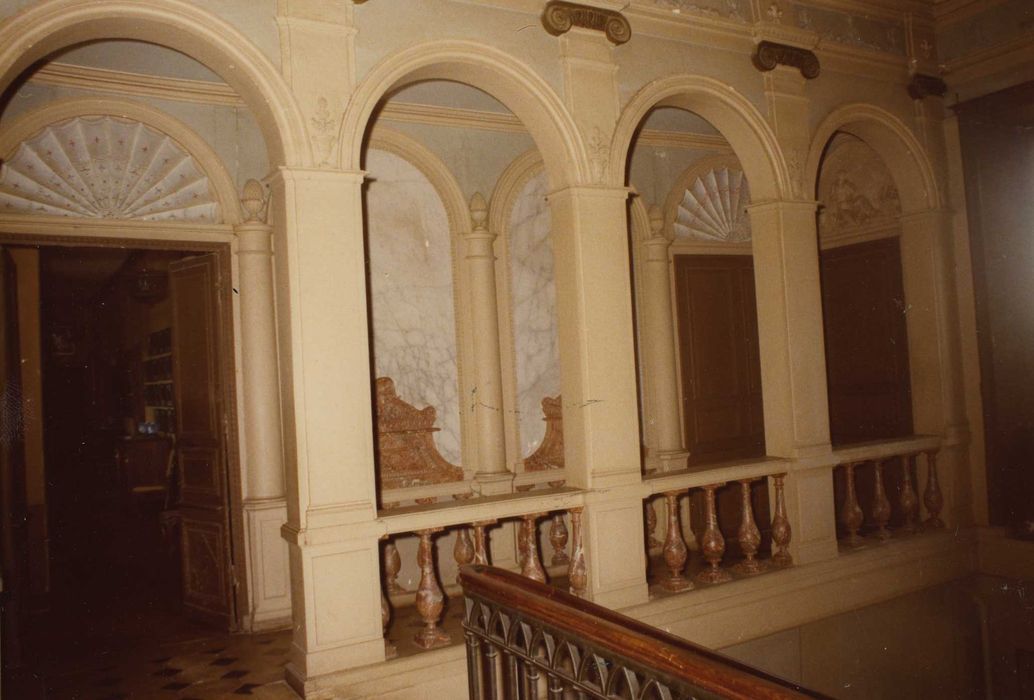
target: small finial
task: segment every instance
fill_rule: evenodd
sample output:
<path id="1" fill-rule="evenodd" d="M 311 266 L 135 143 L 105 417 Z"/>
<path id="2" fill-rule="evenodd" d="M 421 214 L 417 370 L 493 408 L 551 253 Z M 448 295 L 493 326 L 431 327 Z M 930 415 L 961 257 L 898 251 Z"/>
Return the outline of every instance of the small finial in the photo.
<path id="1" fill-rule="evenodd" d="M 488 208 L 487 203 L 483 196 L 480 192 L 476 192 L 471 199 L 470 204 L 470 209 L 471 217 L 474 229 L 484 229 L 486 225 L 488 213 Z"/>
<path id="2" fill-rule="evenodd" d="M 245 222 L 250 223 L 260 223 L 264 222 L 264 213 L 266 206 L 266 201 L 265 190 L 262 184 L 254 179 L 249 179 L 244 185 L 242 194 L 241 203 L 245 218 Z"/>

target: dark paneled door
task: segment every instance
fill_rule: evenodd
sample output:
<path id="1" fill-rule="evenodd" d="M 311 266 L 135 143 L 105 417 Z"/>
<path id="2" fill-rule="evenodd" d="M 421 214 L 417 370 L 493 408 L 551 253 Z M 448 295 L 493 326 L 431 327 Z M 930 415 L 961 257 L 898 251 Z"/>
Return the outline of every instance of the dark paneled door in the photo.
<path id="1" fill-rule="evenodd" d="M 905 436 L 913 433 L 906 323 L 906 304 L 904 298 L 899 241 L 896 237 L 824 250 L 820 255 L 831 438 L 833 445 Z"/>
<path id="2" fill-rule="evenodd" d="M 764 454 L 764 431 L 753 263 L 751 255 L 677 255 L 675 259 L 676 298 L 685 436 L 691 464 L 760 456 Z"/>
<path id="3" fill-rule="evenodd" d="M 181 547 L 183 570 L 182 590 L 185 609 L 193 617 L 229 626 L 234 618 L 227 467 L 226 435 L 222 402 L 221 350 L 220 265 L 215 253 L 174 261 L 169 270 L 173 320 L 173 366 L 174 372 L 177 454 L 180 481 Z"/>

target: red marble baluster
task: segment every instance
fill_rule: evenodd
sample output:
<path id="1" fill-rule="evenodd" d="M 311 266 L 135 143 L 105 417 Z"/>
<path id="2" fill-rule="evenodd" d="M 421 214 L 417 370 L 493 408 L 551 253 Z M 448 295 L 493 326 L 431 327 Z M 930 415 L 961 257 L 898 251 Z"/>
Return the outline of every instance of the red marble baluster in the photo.
<path id="1" fill-rule="evenodd" d="M 582 538 L 582 514 L 584 510 L 580 507 L 570 509 L 572 543 L 570 561 L 568 570 L 569 592 L 580 597 L 585 597 L 587 590 L 587 569 Z"/>
<path id="2" fill-rule="evenodd" d="M 566 547 L 569 536 L 568 530 L 562 513 L 555 513 L 552 518 L 549 534 L 549 539 L 553 549 L 553 554 L 551 558 L 551 564 L 555 566 L 565 565 L 569 563 L 569 557 L 566 551 Z"/>
<path id="3" fill-rule="evenodd" d="M 486 528 L 495 524 L 497 520 L 485 520 L 472 523 L 474 530 L 474 565 L 489 565 L 489 560 L 487 546 Z"/>
<path id="4" fill-rule="evenodd" d="M 539 560 L 538 547 L 538 539 L 536 529 L 536 520 L 546 515 L 543 513 L 522 515 L 522 533 L 521 542 L 522 546 L 521 567 L 522 575 L 545 584 L 546 579 L 545 572 Z"/>
<path id="5" fill-rule="evenodd" d="M 740 480 L 741 492 L 741 523 L 737 535 L 740 548 L 744 555 L 745 559 L 733 567 L 734 572 L 745 575 L 754 575 L 760 573 L 767 567 L 755 558 L 761 542 L 761 533 L 756 524 L 753 512 L 751 494 L 751 483 L 757 479 Z"/>
<path id="6" fill-rule="evenodd" d="M 930 450 L 926 452 L 928 470 L 926 486 L 924 493 L 924 503 L 929 517 L 923 523 L 925 528 L 932 529 L 943 529 L 946 523 L 939 517 L 944 504 L 944 499 L 940 489 L 937 471 L 936 450 Z"/>
<path id="7" fill-rule="evenodd" d="M 772 476 L 775 493 L 775 511 L 772 523 L 772 540 L 775 550 L 772 559 L 773 564 L 782 567 L 792 565 L 793 561 L 792 556 L 789 551 L 792 535 L 792 530 L 787 515 L 784 484 L 785 474 L 781 474 Z"/>
<path id="8" fill-rule="evenodd" d="M 430 649 L 448 645 L 451 641 L 449 635 L 437 625 L 444 608 L 444 595 L 435 577 L 433 552 L 431 536 L 443 530 L 441 527 L 417 531 L 420 538 L 418 553 L 418 560 L 421 576 L 416 596 L 416 608 L 425 626 L 413 637 L 416 645 L 424 649 Z"/>
<path id="9" fill-rule="evenodd" d="M 391 643 L 388 638 L 388 629 L 391 616 L 391 609 L 383 588 L 381 588 L 381 603 L 382 625 L 382 630 L 384 638 L 385 656 L 386 659 L 391 659 L 397 657 L 397 650 L 394 644 Z M 380 539 L 387 539 L 387 534 Z"/>
<path id="10" fill-rule="evenodd" d="M 457 530 L 455 543 L 453 553 L 458 569 L 456 579 L 458 585 L 460 581 L 459 569 L 472 563 L 475 557 L 474 546 L 470 535 L 469 528 L 462 527 Z"/>
<path id="11" fill-rule="evenodd" d="M 864 514 L 858 502 L 855 483 L 855 469 L 860 463 L 850 462 L 843 465 L 845 471 L 846 495 L 841 514 L 841 521 L 848 534 L 846 540 L 847 545 L 851 547 L 859 547 L 865 542 L 857 533 L 864 521 Z"/>
<path id="12" fill-rule="evenodd" d="M 662 544 L 656 537 L 656 530 L 658 523 L 658 518 L 654 501 L 652 498 L 647 500 L 646 505 L 646 519 L 648 538 L 648 551 L 654 551 L 661 548 Z"/>
<path id="13" fill-rule="evenodd" d="M 912 468 L 916 455 L 910 455 L 901 457 L 902 467 L 902 486 L 900 496 L 900 505 L 906 520 L 900 530 L 902 534 L 908 535 L 917 532 L 917 520 L 919 503 L 917 494 L 913 485 Z"/>
<path id="14" fill-rule="evenodd" d="M 384 554 L 385 560 L 385 572 L 387 581 L 386 584 L 389 595 L 394 595 L 408 593 L 408 591 L 399 585 L 397 578 L 401 569 L 401 558 L 394 542 L 390 541 L 385 546 Z"/>
<path id="15" fill-rule="evenodd" d="M 663 493 L 666 502 L 667 524 L 665 540 L 663 546 L 663 557 L 669 573 L 662 578 L 660 585 L 667 591 L 676 592 L 692 589 L 693 585 L 682 573 L 688 558 L 688 551 L 682 535 L 679 519 L 678 504 L 677 499 L 681 492 L 676 491 Z"/>
<path id="16" fill-rule="evenodd" d="M 874 460 L 874 498 L 872 516 L 878 528 L 876 535 L 880 540 L 886 540 L 890 538 L 892 533 L 886 528 L 891 516 L 891 504 L 885 490 L 883 475 L 884 460 Z"/>
<path id="17" fill-rule="evenodd" d="M 705 493 L 705 516 L 706 526 L 700 544 L 702 552 L 710 567 L 697 575 L 696 580 L 703 583 L 714 584 L 728 581 L 732 578 L 728 571 L 722 569 L 720 565 L 725 549 L 725 542 L 718 526 L 715 499 L 715 490 L 725 485 L 723 482 L 702 487 Z"/>

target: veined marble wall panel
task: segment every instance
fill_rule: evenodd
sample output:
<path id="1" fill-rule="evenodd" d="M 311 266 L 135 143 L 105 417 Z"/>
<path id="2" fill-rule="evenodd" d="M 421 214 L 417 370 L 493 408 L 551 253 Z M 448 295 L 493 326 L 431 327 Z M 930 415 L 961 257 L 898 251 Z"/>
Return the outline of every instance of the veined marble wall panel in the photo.
<path id="1" fill-rule="evenodd" d="M 443 456 L 455 465 L 461 462 L 457 351 L 453 283 L 453 254 L 447 212 L 432 184 L 417 168 L 397 155 L 370 149 L 365 166 L 371 180 L 366 194 L 375 370 L 377 375 L 393 378 L 399 396 L 416 407 L 433 406 L 437 412 L 436 445 Z"/>
<path id="2" fill-rule="evenodd" d="M 555 294 L 550 211 L 546 198 L 549 188 L 545 171 L 540 171 L 525 184 L 514 205 L 508 226 L 513 324 L 517 385 L 517 404 L 521 457 L 526 457 L 533 453 L 543 439 L 546 425 L 543 419 L 542 398 L 560 394 L 560 365 L 555 303 Z"/>
<path id="3" fill-rule="evenodd" d="M 270 169 L 265 141 L 253 115 L 247 108 L 222 105 L 208 105 L 136 96 L 131 99 L 157 109 L 181 121 L 189 127 L 214 150 L 239 189 L 251 178 L 262 179 Z M 57 100 L 90 97 L 105 98 L 109 93 L 30 83 L 21 86 L 12 98 L 5 110 L 0 124 L 7 123 L 25 113 L 45 106 Z M 127 65 L 126 70 L 134 70 L 135 66 Z"/>

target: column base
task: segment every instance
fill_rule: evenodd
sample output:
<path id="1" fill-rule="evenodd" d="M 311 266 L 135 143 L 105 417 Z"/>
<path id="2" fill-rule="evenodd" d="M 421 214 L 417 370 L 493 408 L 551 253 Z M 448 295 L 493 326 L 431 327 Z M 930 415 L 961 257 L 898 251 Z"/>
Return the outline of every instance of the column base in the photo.
<path id="1" fill-rule="evenodd" d="M 671 450 L 667 451 L 658 451 L 656 455 L 658 469 L 662 472 L 668 472 L 684 470 L 687 468 L 687 460 L 690 455 L 689 451 L 683 450 Z"/>
<path id="2" fill-rule="evenodd" d="M 475 474 L 472 486 L 473 490 L 479 495 L 484 496 L 490 496 L 508 494 L 513 493 L 513 486 L 514 474 L 508 472 L 503 473 L 479 473 Z"/>
<path id="3" fill-rule="evenodd" d="M 245 625 L 249 631 L 254 632 L 290 627 L 292 618 L 288 545 L 281 536 L 280 528 L 287 519 L 287 508 L 285 498 L 243 502 L 243 510 L 247 542 L 247 575 L 251 607 L 246 617 Z"/>

